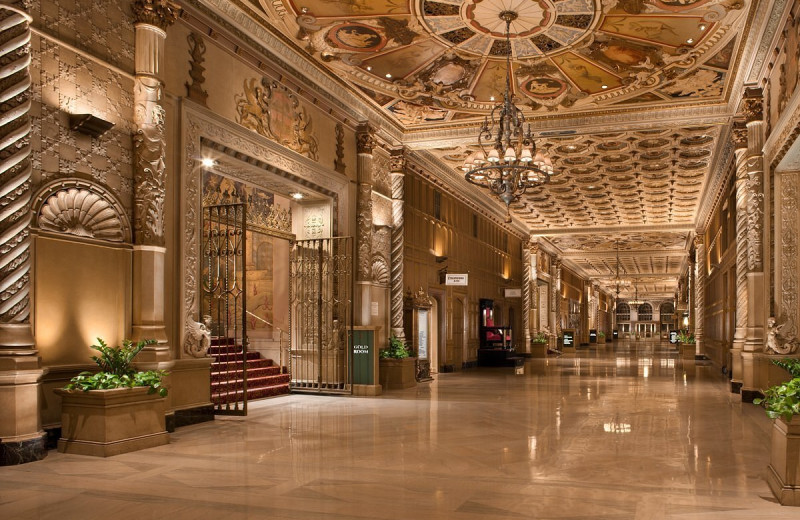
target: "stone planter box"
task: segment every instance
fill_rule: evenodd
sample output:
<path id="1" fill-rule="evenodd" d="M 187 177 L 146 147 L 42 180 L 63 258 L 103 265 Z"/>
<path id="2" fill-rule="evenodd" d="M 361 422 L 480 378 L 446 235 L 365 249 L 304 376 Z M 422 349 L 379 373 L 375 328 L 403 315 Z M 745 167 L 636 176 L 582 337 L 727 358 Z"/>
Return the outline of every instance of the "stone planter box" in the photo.
<path id="1" fill-rule="evenodd" d="M 403 389 L 412 387 L 416 385 L 416 358 L 414 357 L 399 359 L 380 359 L 379 364 L 379 380 L 384 390 L 393 389 Z"/>
<path id="2" fill-rule="evenodd" d="M 767 481 L 773 493 L 782 505 L 800 506 L 800 416 L 795 415 L 789 423 L 781 418 L 774 420 L 772 434 L 770 464 L 768 468 Z"/>
<path id="3" fill-rule="evenodd" d="M 61 437 L 58 442 L 58 452 L 105 457 L 168 444 L 169 438 L 165 425 L 165 399 L 156 393 L 148 394 L 148 387 L 136 387 L 107 390 L 95 390 L 87 391 L 58 389 L 54 391 L 62 397 L 62 414 Z"/>

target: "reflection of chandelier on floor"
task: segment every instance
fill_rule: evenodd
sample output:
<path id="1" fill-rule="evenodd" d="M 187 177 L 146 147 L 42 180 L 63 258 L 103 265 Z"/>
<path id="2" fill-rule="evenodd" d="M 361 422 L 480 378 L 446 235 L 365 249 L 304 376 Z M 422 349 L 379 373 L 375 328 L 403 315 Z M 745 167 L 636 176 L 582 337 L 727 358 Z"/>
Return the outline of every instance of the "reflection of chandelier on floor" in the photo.
<path id="1" fill-rule="evenodd" d="M 530 188 L 541 186 L 549 181 L 554 172 L 550 158 L 537 149 L 531 133 L 530 126 L 523 130 L 525 118 L 521 110 L 513 104 L 511 86 L 511 60 L 510 25 L 518 16 L 516 12 L 507 10 L 500 13 L 498 17 L 506 23 L 506 88 L 503 101 L 491 110 L 491 123 L 487 117 L 478 134 L 479 150 L 468 157 L 462 168 L 467 181 L 490 191 L 507 205 L 507 222 L 511 221 L 509 206 Z"/>

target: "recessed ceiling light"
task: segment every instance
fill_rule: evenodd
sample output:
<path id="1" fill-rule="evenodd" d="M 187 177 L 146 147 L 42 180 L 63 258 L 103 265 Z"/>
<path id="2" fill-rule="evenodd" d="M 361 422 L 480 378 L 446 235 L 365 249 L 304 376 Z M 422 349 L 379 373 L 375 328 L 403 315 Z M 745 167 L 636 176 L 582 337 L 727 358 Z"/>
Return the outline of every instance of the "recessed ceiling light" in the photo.
<path id="1" fill-rule="evenodd" d="M 702 32 L 703 31 L 706 29 L 706 25 L 702 24 L 704 25 L 700 25 L 699 28 Z"/>
<path id="2" fill-rule="evenodd" d="M 393 76 L 389 73 L 386 73 L 385 77 L 388 79 L 389 79 Z"/>
<path id="3" fill-rule="evenodd" d="M 695 41 L 691 38 L 690 38 L 686 40 L 687 45 L 688 44 L 691 44 Z"/>
<path id="4" fill-rule="evenodd" d="M 214 166 L 215 165 L 215 161 L 213 159 L 209 158 L 203 158 L 201 161 L 202 166 L 206 168 L 209 168 Z"/>
<path id="5" fill-rule="evenodd" d="M 299 192 L 295 192 L 290 194 L 292 198 L 296 200 L 300 200 L 304 198 L 304 196 L 303 194 Z"/>
<path id="6" fill-rule="evenodd" d="M 495 97 L 494 96 L 490 96 L 490 101 L 495 101 Z"/>
<path id="7" fill-rule="evenodd" d="M 609 87 L 606 85 L 601 85 L 602 90 L 603 89 L 607 89 Z"/>
<path id="8" fill-rule="evenodd" d="M 372 67 L 368 65 L 367 67 L 366 65 L 366 70 L 369 71 L 373 70 L 372 69 Z"/>

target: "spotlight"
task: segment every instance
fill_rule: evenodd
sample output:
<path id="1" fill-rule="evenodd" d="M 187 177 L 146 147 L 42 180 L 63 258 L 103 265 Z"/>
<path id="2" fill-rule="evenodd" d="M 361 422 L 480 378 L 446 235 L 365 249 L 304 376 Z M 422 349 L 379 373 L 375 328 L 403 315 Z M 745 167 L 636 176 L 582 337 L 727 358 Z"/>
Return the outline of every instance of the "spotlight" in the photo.
<path id="1" fill-rule="evenodd" d="M 97 138 L 112 128 L 114 124 L 91 114 L 71 114 L 69 117 L 69 121 L 70 129 Z"/>

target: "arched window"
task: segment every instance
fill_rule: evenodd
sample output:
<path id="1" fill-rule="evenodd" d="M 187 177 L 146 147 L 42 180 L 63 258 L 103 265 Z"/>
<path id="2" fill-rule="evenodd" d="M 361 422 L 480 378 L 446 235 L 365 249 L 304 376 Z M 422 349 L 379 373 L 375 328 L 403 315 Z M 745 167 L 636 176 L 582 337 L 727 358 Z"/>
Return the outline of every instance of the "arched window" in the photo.
<path id="1" fill-rule="evenodd" d="M 652 306 L 648 303 L 643 303 L 638 306 L 637 312 L 639 321 L 652 321 L 653 317 L 652 315 L 653 313 Z"/>
<path id="2" fill-rule="evenodd" d="M 660 314 L 660 321 L 663 322 L 669 323 L 674 321 L 674 306 L 672 302 L 664 302 L 659 306 Z"/>
<path id="3" fill-rule="evenodd" d="M 630 308 L 628 304 L 623 302 L 617 304 L 616 312 L 617 316 L 617 322 L 625 322 L 630 321 Z"/>

